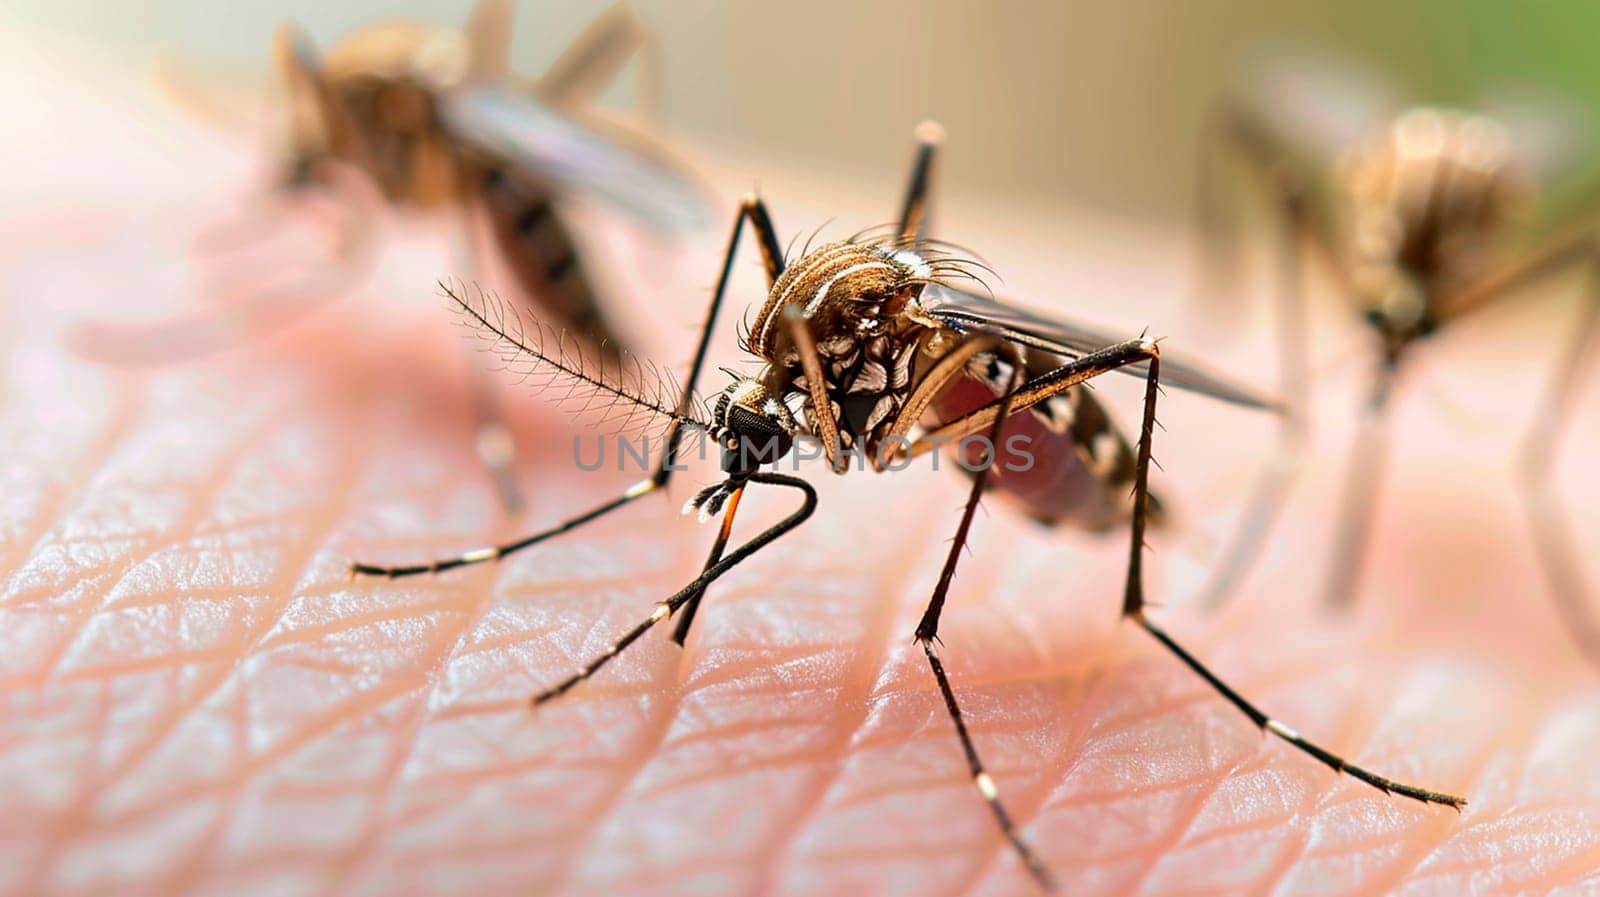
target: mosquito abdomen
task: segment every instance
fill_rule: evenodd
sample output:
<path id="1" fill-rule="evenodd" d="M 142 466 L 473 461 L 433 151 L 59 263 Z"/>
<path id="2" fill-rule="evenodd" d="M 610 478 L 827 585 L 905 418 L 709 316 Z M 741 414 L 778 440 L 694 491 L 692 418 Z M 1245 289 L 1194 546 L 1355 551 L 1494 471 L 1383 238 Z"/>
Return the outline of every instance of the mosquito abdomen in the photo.
<path id="1" fill-rule="evenodd" d="M 595 290 L 582 265 L 578 247 L 548 191 L 499 170 L 491 169 L 483 178 L 483 200 L 490 226 L 502 257 L 528 299 L 536 305 L 540 314 L 554 324 L 577 334 L 610 353 L 619 347 L 613 326 L 600 307 Z"/>

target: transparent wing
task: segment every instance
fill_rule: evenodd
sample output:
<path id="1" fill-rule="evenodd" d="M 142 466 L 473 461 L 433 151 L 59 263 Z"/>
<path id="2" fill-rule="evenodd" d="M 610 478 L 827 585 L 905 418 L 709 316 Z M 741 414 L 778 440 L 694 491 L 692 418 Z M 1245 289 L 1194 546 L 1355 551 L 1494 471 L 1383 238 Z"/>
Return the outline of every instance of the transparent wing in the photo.
<path id="1" fill-rule="evenodd" d="M 1594 147 L 1594 123 L 1586 108 L 1573 99 L 1528 84 L 1504 84 L 1487 93 L 1480 104 L 1481 111 L 1504 126 L 1514 156 L 1542 185 L 1570 174 L 1592 159 Z"/>
<path id="2" fill-rule="evenodd" d="M 962 333 L 988 333 L 1037 350 L 1071 359 L 1138 336 L 1130 333 L 1120 333 L 1052 315 L 1036 312 L 934 282 L 923 289 L 920 301 L 925 311 L 941 324 Z M 1177 387 L 1241 406 L 1282 412 L 1283 402 L 1268 394 L 1238 383 L 1163 349 L 1161 359 L 1161 385 Z M 1144 377 L 1147 365 L 1134 365 L 1117 369 L 1123 373 Z"/>
<path id="3" fill-rule="evenodd" d="M 664 153 L 651 151 L 642 145 L 624 146 L 615 136 L 605 135 L 508 86 L 472 84 L 443 96 L 440 111 L 443 126 L 455 137 L 480 152 L 511 163 L 539 182 L 592 195 L 664 231 L 693 231 L 709 225 L 712 213 L 704 191 L 686 170 L 670 161 Z"/>
<path id="4" fill-rule="evenodd" d="M 1296 152 L 1326 165 L 1380 131 L 1402 107 L 1402 101 L 1384 83 L 1358 68 L 1305 52 L 1272 51 L 1258 54 L 1248 65 L 1241 103 L 1274 130 L 1280 139 L 1291 145 Z"/>
<path id="5" fill-rule="evenodd" d="M 1522 235 L 1531 244 L 1569 235 L 1573 229 L 1590 229 L 1600 208 L 1600 168 L 1597 164 L 1596 121 L 1588 109 L 1570 98 L 1528 85 L 1502 85 L 1486 95 L 1480 105 L 1484 112 L 1504 127 L 1514 161 L 1538 186 L 1539 201 Z"/>

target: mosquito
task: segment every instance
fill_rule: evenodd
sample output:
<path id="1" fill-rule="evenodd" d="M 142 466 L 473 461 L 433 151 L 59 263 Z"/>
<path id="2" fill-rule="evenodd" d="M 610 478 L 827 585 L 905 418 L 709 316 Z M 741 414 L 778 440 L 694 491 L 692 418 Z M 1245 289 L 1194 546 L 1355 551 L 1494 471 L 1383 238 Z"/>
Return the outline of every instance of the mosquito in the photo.
<path id="1" fill-rule="evenodd" d="M 598 199 L 661 234 L 690 232 L 710 222 L 706 194 L 685 166 L 655 141 L 585 111 L 592 98 L 649 42 L 641 22 L 622 4 L 594 21 L 538 80 L 524 82 L 509 70 L 512 0 L 481 0 L 462 30 L 407 21 L 381 21 L 348 35 L 321 56 L 305 34 L 287 24 L 274 37 L 274 62 L 286 91 L 290 131 L 278 178 L 281 201 L 326 200 L 334 254 L 332 276 L 291 284 L 288 290 L 261 291 L 222 308 L 149 328 L 90 323 L 75 339 L 90 354 L 124 362 L 165 361 L 202 354 L 230 345 L 238 333 L 289 321 L 362 278 L 375 256 L 374 215 L 383 205 L 403 212 L 459 215 L 463 268 L 476 269 L 478 243 L 499 255 L 521 295 L 548 318 L 614 356 L 619 343 L 615 320 L 600 301 L 561 205 L 575 194 Z M 514 448 L 480 365 L 472 364 L 472 387 L 477 426 L 476 448 L 509 512 L 521 506 L 512 468 Z"/>
<path id="2" fill-rule="evenodd" d="M 1592 281 L 1564 351 L 1541 398 L 1520 450 L 1520 480 L 1547 585 L 1576 644 L 1590 660 L 1600 665 L 1600 621 L 1587 605 L 1580 554 L 1572 542 L 1551 477 L 1600 321 L 1600 297 L 1592 280 L 1600 271 L 1600 248 L 1591 219 L 1595 193 L 1578 191 L 1564 203 L 1535 204 L 1536 175 L 1567 163 L 1559 146 L 1540 146 L 1538 138 L 1561 130 L 1531 108 L 1510 110 L 1505 121 L 1480 113 L 1424 106 L 1394 111 L 1377 90 L 1349 76 L 1304 69 L 1279 73 L 1275 94 L 1227 107 L 1212 130 L 1199 184 L 1201 233 L 1214 259 L 1229 251 L 1232 233 L 1214 181 L 1221 161 L 1241 164 L 1271 203 L 1281 233 L 1277 311 L 1285 396 L 1293 406 L 1306 407 L 1309 389 L 1306 280 L 1301 258 L 1307 249 L 1369 325 L 1377 361 L 1350 456 L 1324 596 L 1329 607 L 1352 604 L 1363 568 L 1387 449 L 1386 428 L 1391 398 L 1419 348 L 1443 329 L 1525 294 L 1523 290 L 1562 274 L 1586 269 Z M 1262 524 L 1276 514 L 1291 484 L 1293 462 L 1261 481 L 1253 513 Z M 1221 575 L 1208 602 L 1220 604 L 1235 576 Z M 1235 556 L 1227 565 L 1237 575 L 1248 558 Z M 1297 455 L 1304 433 L 1287 429 Z"/>
<path id="3" fill-rule="evenodd" d="M 350 574 L 389 577 L 421 575 L 495 561 L 587 523 L 668 486 L 684 434 L 697 434 L 719 445 L 722 479 L 696 492 L 683 510 L 722 519 L 701 573 L 585 666 L 531 698 L 535 707 L 570 691 L 658 624 L 677 614 L 672 640 L 683 644 L 708 585 L 812 516 L 818 496 L 807 480 L 768 468 L 803 439 L 815 439 L 835 473 L 849 469 L 851 452 L 864 452 L 863 467 L 885 472 L 944 443 L 988 463 L 1006 439 L 1026 435 L 1038 460 L 1031 473 L 991 476 L 992 463 L 962 464 L 974 473 L 950 552 L 915 633 L 964 753 L 971 781 L 1030 875 L 1045 889 L 1053 888 L 1053 876 L 1018 831 L 980 757 L 938 650 L 941 614 L 980 499 L 989 486 L 1038 520 L 1095 531 L 1126 525 L 1132 539 L 1121 611 L 1260 727 L 1324 763 L 1389 793 L 1459 808 L 1463 799 L 1397 782 L 1349 763 L 1261 711 L 1208 669 L 1145 613 L 1142 554 L 1146 528 L 1160 518 L 1148 484 L 1159 387 L 1165 383 L 1251 409 L 1274 410 L 1274 400 L 1189 364 L 1169 359 L 1149 336 L 1115 339 L 1093 328 L 1009 305 L 969 289 L 973 267 L 947 244 L 924 237 L 932 170 L 942 131 L 927 122 L 917 129 L 918 149 L 899 224 L 886 235 L 863 235 L 810 250 L 787 263 L 766 205 L 753 195 L 742 201 L 684 386 L 675 398 L 640 376 L 611 382 L 565 352 L 549 350 L 550 328 L 529 322 L 483 292 L 443 288 L 468 323 L 509 361 L 600 392 L 603 401 L 667 419 L 666 449 L 653 474 L 599 507 L 516 541 L 425 564 L 399 566 L 353 563 Z M 741 344 L 762 369 L 754 376 L 736 374 L 710 406 L 695 397 L 745 226 L 752 228 L 770 289 Z M 1088 388 L 1089 381 L 1114 370 L 1144 378 L 1143 409 L 1137 446 L 1133 448 Z M 756 486 L 795 492 L 798 508 L 729 552 L 731 528 L 744 492 Z M 987 433 L 987 447 L 964 438 Z"/>

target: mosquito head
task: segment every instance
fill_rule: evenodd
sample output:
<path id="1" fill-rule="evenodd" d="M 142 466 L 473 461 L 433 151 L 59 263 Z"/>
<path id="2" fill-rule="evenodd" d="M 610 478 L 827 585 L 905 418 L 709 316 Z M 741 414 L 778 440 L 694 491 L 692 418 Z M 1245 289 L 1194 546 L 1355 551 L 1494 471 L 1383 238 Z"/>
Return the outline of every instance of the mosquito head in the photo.
<path id="1" fill-rule="evenodd" d="M 1435 331 L 1437 323 L 1427 301 L 1427 287 L 1416 278 L 1409 276 L 1402 270 L 1395 268 L 1385 272 L 1386 276 L 1365 284 L 1358 282 L 1364 301 L 1363 316 L 1373 329 L 1389 355 L 1397 356 L 1414 342 L 1430 335 Z"/>
<path id="2" fill-rule="evenodd" d="M 764 465 L 775 463 L 791 450 L 799 427 L 792 407 L 775 399 L 760 380 L 727 370 L 733 380 L 717 399 L 708 433 L 721 446 L 724 480 L 701 490 L 684 505 L 684 513 L 697 512 L 702 522 L 719 513 L 726 502 Z"/>
<path id="3" fill-rule="evenodd" d="M 716 435 L 722 447 L 722 469 L 730 480 L 742 482 L 764 465 L 776 462 L 791 450 L 798 426 L 792 409 L 772 396 L 760 380 L 734 373 L 733 380 L 718 398 L 714 408 L 713 420 Z"/>
<path id="4" fill-rule="evenodd" d="M 332 159 L 362 168 L 389 200 L 428 206 L 448 197 L 452 163 L 437 120 L 434 96 L 463 81 L 469 58 L 466 40 L 459 32 L 402 21 L 380 22 L 349 35 L 320 55 L 304 35 L 287 28 L 279 34 L 277 61 L 287 92 L 290 130 L 283 178 L 287 187 L 302 187 L 318 182 L 320 163 Z"/>

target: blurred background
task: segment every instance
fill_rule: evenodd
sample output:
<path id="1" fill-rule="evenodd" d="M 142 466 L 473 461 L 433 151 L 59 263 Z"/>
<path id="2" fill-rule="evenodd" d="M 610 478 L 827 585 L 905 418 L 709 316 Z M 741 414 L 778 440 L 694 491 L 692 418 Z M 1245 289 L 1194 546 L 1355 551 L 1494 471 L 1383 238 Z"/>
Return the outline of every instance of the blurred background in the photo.
<path id="1" fill-rule="evenodd" d="M 640 0 L 632 5 L 659 36 L 662 127 L 697 151 L 742 158 L 757 154 L 770 172 L 790 162 L 824 173 L 877 177 L 903 168 L 909 127 L 921 118 L 939 118 L 953 135 L 945 176 L 951 194 L 991 196 L 1033 206 L 1069 204 L 1112 215 L 1164 221 L 1186 213 L 1195 140 L 1207 114 L 1263 49 L 1309 51 L 1365 69 L 1406 99 L 1468 104 L 1502 87 L 1531 85 L 1570 98 L 1580 108 L 1600 108 L 1600 56 L 1594 51 L 1600 8 L 1584 0 L 1516 4 L 1490 0 L 1312 2 L 1137 0 L 1113 4 L 1082 2 L 922 3 L 846 0 L 782 3 Z M 272 2 L 9 0 L 0 6 L 0 21 L 69 38 L 101 54 L 137 62 L 163 49 L 243 78 L 264 75 L 271 30 L 283 20 L 299 22 L 323 45 L 375 18 L 406 16 L 445 22 L 463 22 L 471 5 L 467 0 L 276 0 Z M 512 62 L 535 74 L 609 1 L 519 3 Z M 627 106 L 635 83 L 624 77 L 610 98 Z"/>

